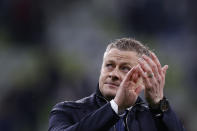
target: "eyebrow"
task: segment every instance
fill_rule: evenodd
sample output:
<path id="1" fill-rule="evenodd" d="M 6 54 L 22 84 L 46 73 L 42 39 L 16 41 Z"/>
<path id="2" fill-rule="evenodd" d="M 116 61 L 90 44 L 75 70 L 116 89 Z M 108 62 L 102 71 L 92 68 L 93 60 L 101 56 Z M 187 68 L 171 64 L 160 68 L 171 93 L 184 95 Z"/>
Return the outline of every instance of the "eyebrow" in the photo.
<path id="1" fill-rule="evenodd" d="M 122 63 L 120 64 L 122 65 L 130 65 L 131 63 L 124 62 Z"/>
<path id="2" fill-rule="evenodd" d="M 135 65 L 133 63 L 123 62 L 119 64 L 122 65 L 126 65 L 130 66 Z M 115 61 L 111 60 L 107 60 L 106 63 L 115 63 Z"/>
<path id="3" fill-rule="evenodd" d="M 106 62 L 113 62 L 114 64 L 114 61 L 112 60 L 106 60 Z"/>

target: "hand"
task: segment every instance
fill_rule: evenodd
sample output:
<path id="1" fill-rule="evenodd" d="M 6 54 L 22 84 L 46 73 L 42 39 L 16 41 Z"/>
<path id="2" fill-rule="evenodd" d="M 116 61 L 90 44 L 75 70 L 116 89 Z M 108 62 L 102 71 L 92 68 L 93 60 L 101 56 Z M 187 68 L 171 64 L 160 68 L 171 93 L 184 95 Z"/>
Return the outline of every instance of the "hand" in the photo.
<path id="1" fill-rule="evenodd" d="M 142 90 L 143 87 L 138 84 L 137 81 L 140 79 L 138 69 L 139 71 L 139 65 L 134 67 L 127 73 L 127 74 L 121 83 L 120 86 L 117 91 L 116 95 L 114 99 L 115 103 L 118 105 L 118 109 L 121 110 L 123 110 L 133 105 L 136 101 L 139 94 Z"/>
<path id="2" fill-rule="evenodd" d="M 157 57 L 154 53 L 151 52 L 151 53 L 150 57 L 149 57 L 145 55 L 142 56 L 143 59 L 139 59 L 140 69 L 139 67 L 139 72 L 143 79 L 145 86 L 145 95 L 147 102 L 151 105 L 149 106 L 154 106 L 158 104 L 161 99 L 162 99 L 164 95 L 163 91 L 165 83 L 166 70 L 168 69 L 168 65 L 166 65 L 163 67 L 161 67 L 161 65 Z"/>

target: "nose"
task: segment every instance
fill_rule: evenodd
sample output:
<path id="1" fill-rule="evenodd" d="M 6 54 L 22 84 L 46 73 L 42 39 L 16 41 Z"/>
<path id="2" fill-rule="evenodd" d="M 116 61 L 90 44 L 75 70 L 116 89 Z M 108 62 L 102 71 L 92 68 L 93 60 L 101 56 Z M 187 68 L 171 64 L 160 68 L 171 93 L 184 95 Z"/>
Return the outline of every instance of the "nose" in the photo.
<path id="1" fill-rule="evenodd" d="M 114 81 L 116 81 L 120 79 L 120 75 L 118 69 L 114 68 L 116 69 L 114 69 L 109 73 L 109 77 Z"/>

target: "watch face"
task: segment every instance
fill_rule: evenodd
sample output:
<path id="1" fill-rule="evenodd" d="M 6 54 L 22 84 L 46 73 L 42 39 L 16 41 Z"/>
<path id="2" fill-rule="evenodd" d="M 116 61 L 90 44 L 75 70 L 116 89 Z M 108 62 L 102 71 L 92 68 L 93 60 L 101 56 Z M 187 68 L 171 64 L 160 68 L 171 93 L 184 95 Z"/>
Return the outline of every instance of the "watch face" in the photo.
<path id="1" fill-rule="evenodd" d="M 161 99 L 160 108 L 162 112 L 166 112 L 169 108 L 169 104 L 167 100 L 165 99 L 163 99 L 162 101 Z"/>

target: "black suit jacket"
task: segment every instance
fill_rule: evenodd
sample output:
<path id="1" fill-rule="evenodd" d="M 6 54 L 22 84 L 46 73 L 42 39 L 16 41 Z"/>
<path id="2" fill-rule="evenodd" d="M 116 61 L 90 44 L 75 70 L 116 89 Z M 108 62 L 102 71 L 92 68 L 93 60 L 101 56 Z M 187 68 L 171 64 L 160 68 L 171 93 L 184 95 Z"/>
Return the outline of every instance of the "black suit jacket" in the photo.
<path id="1" fill-rule="evenodd" d="M 88 97 L 82 99 L 77 101 L 67 101 L 59 103 L 53 107 L 50 115 L 49 124 L 49 131 L 115 131 L 115 123 L 121 118 L 112 110 L 110 103 L 105 100 L 97 88 L 97 91 Z M 163 117 L 156 117 L 144 103 L 141 98 L 138 97 L 137 101 L 133 107 L 129 112 L 126 118 L 126 130 L 131 131 L 185 131 L 181 123 L 177 118 L 171 107 L 167 112 L 163 113 Z"/>

